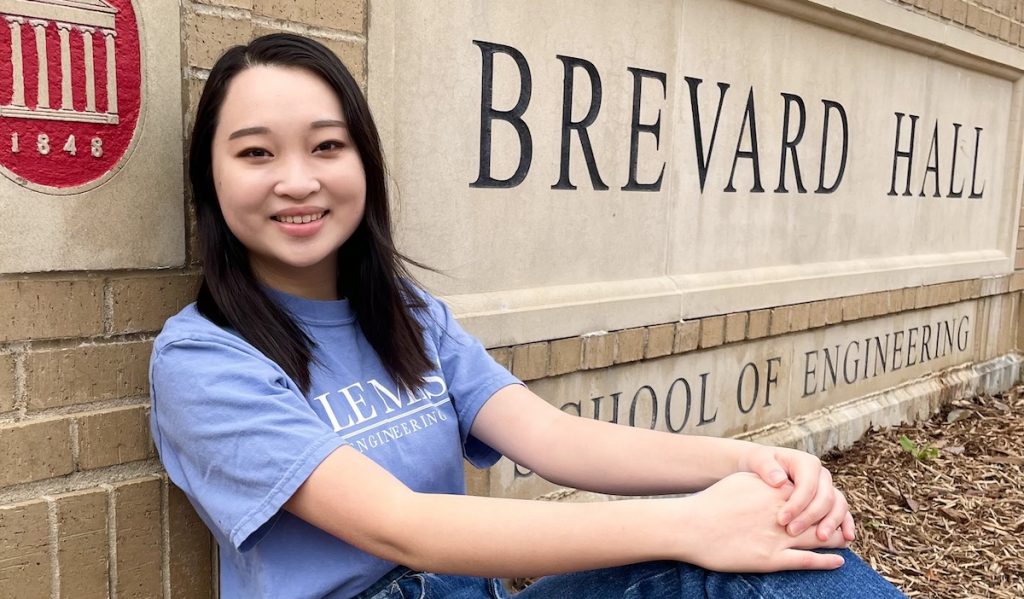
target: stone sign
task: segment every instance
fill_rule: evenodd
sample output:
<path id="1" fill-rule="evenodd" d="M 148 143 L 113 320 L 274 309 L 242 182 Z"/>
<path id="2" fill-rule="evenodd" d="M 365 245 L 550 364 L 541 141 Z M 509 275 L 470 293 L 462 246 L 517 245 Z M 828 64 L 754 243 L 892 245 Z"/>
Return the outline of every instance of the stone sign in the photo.
<path id="1" fill-rule="evenodd" d="M 469 0 L 450 0 L 425 5 L 380 1 L 371 4 L 368 88 L 380 123 L 399 201 L 400 244 L 413 256 L 445 271 L 443 276 L 423 275 L 435 290 L 448 295 L 466 326 L 490 345 L 503 345 L 873 291 L 1011 272 L 1020 198 L 1023 62 L 1018 52 L 880 0 L 827 2 L 708 0 L 573 2 L 486 3 Z"/>
<path id="2" fill-rule="evenodd" d="M 42 271 L 174 266 L 183 263 L 184 233 L 182 209 L 181 104 L 180 78 L 166 75 L 180 72 L 179 9 L 174 3 L 121 0 L 0 0 L 0 13 L 6 26 L 0 29 L 0 172 L 6 177 L 0 180 L 0 235 L 6 240 L 0 264 L 1 273 Z"/>
<path id="3" fill-rule="evenodd" d="M 530 383 L 531 390 L 568 413 L 582 417 L 683 434 L 730 436 L 754 430 L 888 388 L 923 375 L 974 359 L 979 353 L 978 302 L 973 301 L 747 343 L 598 370 L 575 373 Z M 535 497 L 558 488 L 505 458 L 490 473 L 491 496 Z"/>

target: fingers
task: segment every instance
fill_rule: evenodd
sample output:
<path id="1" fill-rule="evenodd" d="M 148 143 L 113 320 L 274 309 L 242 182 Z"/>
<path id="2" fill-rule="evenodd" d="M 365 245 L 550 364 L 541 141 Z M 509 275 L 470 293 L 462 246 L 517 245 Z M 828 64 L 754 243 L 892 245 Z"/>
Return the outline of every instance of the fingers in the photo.
<path id="1" fill-rule="evenodd" d="M 839 491 L 833 488 L 833 502 L 830 510 L 826 516 L 820 521 L 816 527 L 818 539 L 826 540 L 830 534 L 845 523 L 847 515 L 849 515 L 849 506 L 845 496 Z"/>
<path id="2" fill-rule="evenodd" d="M 854 521 L 852 514 L 848 510 L 843 520 L 841 527 L 844 538 L 851 543 L 856 537 L 856 533 Z"/>
<path id="3" fill-rule="evenodd" d="M 796 512 L 796 516 L 786 528 L 790 535 L 798 535 L 808 528 L 821 521 L 833 512 L 836 502 L 836 491 L 833 486 L 831 475 L 827 469 L 819 467 L 817 485 L 803 485 L 813 494 L 811 499 L 802 511 Z M 837 529 L 841 522 L 842 513 L 838 513 L 830 530 Z M 801 491 L 799 486 L 790 499 L 791 503 L 794 497 Z M 843 512 L 847 508 L 844 497 L 843 502 Z M 784 506 L 783 511 L 789 508 Z"/>
<path id="4" fill-rule="evenodd" d="M 849 542 L 845 537 L 842 531 L 839 527 L 832 528 L 825 538 L 820 538 L 817 532 L 817 527 L 807 529 L 793 539 L 792 548 L 805 550 L 827 548 L 844 548 L 848 546 Z"/>
<path id="5" fill-rule="evenodd" d="M 790 474 L 796 488 L 780 512 L 778 521 L 781 526 L 789 526 L 795 518 L 803 513 L 815 498 L 821 483 L 821 471 L 828 472 L 821 465 L 820 460 L 814 456 L 798 452 L 799 460 L 789 457 Z M 808 520 L 796 534 L 825 515 L 826 509 L 819 514 L 818 519 Z M 829 473 L 828 487 L 831 487 L 831 477 Z"/>
<path id="6" fill-rule="evenodd" d="M 779 570 L 827 570 L 839 568 L 844 564 L 844 559 L 839 555 L 828 553 L 817 553 L 809 550 L 791 549 L 787 549 L 782 552 L 779 561 Z"/>

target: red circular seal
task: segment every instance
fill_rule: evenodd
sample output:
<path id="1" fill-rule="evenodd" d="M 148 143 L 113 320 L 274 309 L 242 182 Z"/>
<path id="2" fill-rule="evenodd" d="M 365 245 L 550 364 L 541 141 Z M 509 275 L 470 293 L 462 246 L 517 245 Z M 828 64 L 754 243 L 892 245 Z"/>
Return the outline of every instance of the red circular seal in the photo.
<path id="1" fill-rule="evenodd" d="M 139 119 L 142 91 L 141 45 L 137 19 L 131 0 L 0 0 L 0 172 L 20 184 L 44 192 L 63 194 L 81 191 L 99 184 L 118 169 L 131 146 Z"/>

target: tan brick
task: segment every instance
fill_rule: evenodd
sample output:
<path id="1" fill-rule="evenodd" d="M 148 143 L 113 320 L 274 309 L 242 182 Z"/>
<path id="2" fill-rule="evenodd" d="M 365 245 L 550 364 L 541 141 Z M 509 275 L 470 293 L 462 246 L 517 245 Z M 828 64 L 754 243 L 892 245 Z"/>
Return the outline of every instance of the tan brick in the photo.
<path id="1" fill-rule="evenodd" d="M 856 320 L 859 319 L 864 318 L 864 295 L 857 295 L 855 296 L 848 296 L 843 298 L 843 304 L 842 308 L 844 321 Z"/>
<path id="2" fill-rule="evenodd" d="M 311 26 L 342 30 L 357 33 L 363 33 L 365 20 L 366 4 L 365 0 L 252 0 L 254 14 L 271 18 L 284 20 Z"/>
<path id="3" fill-rule="evenodd" d="M 1019 271 L 1012 274 L 1010 279 L 1009 290 L 1011 292 L 1015 292 L 1024 289 L 1024 271 Z"/>
<path id="4" fill-rule="evenodd" d="M 683 353 L 697 348 L 700 337 L 700 320 L 691 320 L 677 323 L 674 338 L 673 349 L 673 353 Z"/>
<path id="5" fill-rule="evenodd" d="M 749 313 L 748 322 L 748 329 L 747 336 L 750 340 L 764 337 L 768 335 L 770 328 L 771 309 L 763 309 L 761 310 L 753 311 Z"/>
<path id="6" fill-rule="evenodd" d="M 26 389 L 29 410 L 33 410 L 141 395 L 146 394 L 148 383 L 148 364 L 152 343 L 147 341 L 139 342 L 82 345 L 74 348 L 28 352 L 25 359 Z"/>
<path id="7" fill-rule="evenodd" d="M 166 319 L 194 300 L 198 282 L 198 275 L 178 273 L 171 275 L 125 278 L 110 280 L 110 293 L 112 301 L 112 313 L 111 324 L 114 334 L 160 331 Z"/>
<path id="8" fill-rule="evenodd" d="M 803 303 L 792 306 L 789 330 L 792 332 L 807 330 L 809 323 L 810 303 Z"/>
<path id="9" fill-rule="evenodd" d="M 315 25 L 358 33 L 365 33 L 366 13 L 366 0 L 317 0 L 315 7 Z"/>
<path id="10" fill-rule="evenodd" d="M 700 339 L 698 344 L 700 348 L 707 348 L 719 346 L 724 342 L 725 336 L 725 323 L 726 319 L 725 315 L 719 315 L 700 319 Z"/>
<path id="11" fill-rule="evenodd" d="M 16 391 L 15 356 L 10 354 L 0 354 L 0 413 L 6 412 L 11 410 L 15 407 Z"/>
<path id="12" fill-rule="evenodd" d="M 463 461 L 464 476 L 466 481 L 466 494 L 476 496 L 488 496 L 490 493 L 490 483 L 489 470 L 476 468 L 468 461 Z"/>
<path id="13" fill-rule="evenodd" d="M 253 0 L 194 0 L 195 2 L 209 5 L 220 6 L 250 10 L 252 10 Z"/>
<path id="14" fill-rule="evenodd" d="M 358 84 L 365 88 L 366 78 L 366 60 L 365 55 L 366 47 L 364 42 L 330 39 L 314 35 L 308 36 L 323 44 L 338 56 L 351 73 Z M 252 32 L 254 37 L 277 32 L 280 30 L 267 27 L 257 26 Z"/>
<path id="15" fill-rule="evenodd" d="M 826 324 L 829 325 L 841 323 L 843 319 L 843 298 L 831 298 L 826 301 Z"/>
<path id="16" fill-rule="evenodd" d="M 105 599 L 109 596 L 108 581 L 108 541 L 107 492 L 101 489 L 93 489 L 53 497 L 56 508 L 58 555 L 62 595 L 73 596 L 77 599 Z"/>
<path id="17" fill-rule="evenodd" d="M 77 418 L 79 453 L 79 469 L 85 470 L 146 459 L 151 456 L 151 443 L 146 406 L 131 406 L 98 411 Z"/>
<path id="18" fill-rule="evenodd" d="M 725 320 L 724 343 L 730 343 L 744 339 L 746 334 L 747 312 L 730 313 L 725 316 Z"/>
<path id="19" fill-rule="evenodd" d="M 497 363 L 507 370 L 511 371 L 512 367 L 512 347 L 500 347 L 498 348 L 492 348 L 487 350 L 487 352 L 491 357 Z"/>
<path id="20" fill-rule="evenodd" d="M 311 24 L 315 17 L 317 0 L 252 0 L 252 9 L 254 14 L 262 16 L 304 24 Z"/>
<path id="21" fill-rule="evenodd" d="M 616 352 L 615 363 L 624 363 L 638 361 L 643 359 L 646 329 L 642 328 L 635 328 L 616 332 Z"/>
<path id="22" fill-rule="evenodd" d="M 966 25 L 971 28 L 977 30 L 982 30 L 985 25 L 982 20 L 987 21 L 984 17 L 986 14 L 983 10 L 978 7 L 970 4 L 967 8 Z"/>
<path id="23" fill-rule="evenodd" d="M 790 329 L 790 321 L 792 314 L 792 310 L 791 306 L 782 306 L 771 309 L 771 317 L 769 331 L 770 337 L 787 333 Z"/>
<path id="24" fill-rule="evenodd" d="M 159 477 L 149 477 L 121 483 L 112 486 L 114 501 L 117 579 L 115 583 L 117 599 L 145 599 L 162 596 L 161 565 L 161 481 Z"/>
<path id="25" fill-rule="evenodd" d="M 1018 229 L 1016 248 L 1019 249 L 1024 248 L 1024 228 Z"/>
<path id="26" fill-rule="evenodd" d="M 513 350 L 513 374 L 522 380 L 532 380 L 542 378 L 546 375 L 549 352 L 548 342 L 539 342 L 515 346 Z"/>
<path id="27" fill-rule="evenodd" d="M 1001 294 L 1008 293 L 1009 289 L 1009 275 L 1003 276 L 981 278 L 981 283 L 980 296 L 984 297 Z"/>
<path id="28" fill-rule="evenodd" d="M 669 355 L 672 353 L 676 325 L 672 323 L 665 324 L 652 326 L 647 328 L 647 340 L 644 355 L 647 359 Z"/>
<path id="29" fill-rule="evenodd" d="M 211 560 L 212 538 L 207 528 L 199 518 L 183 492 L 172 484 L 168 484 L 168 517 L 170 582 L 171 598 L 192 599 L 212 599 L 212 564 Z"/>
<path id="30" fill-rule="evenodd" d="M 607 333 L 602 333 L 585 336 L 583 342 L 583 363 L 585 369 L 590 369 L 606 367 L 614 364 L 615 340 L 615 336 Z"/>
<path id="31" fill-rule="evenodd" d="M 1011 30 L 1009 38 L 1010 43 L 1016 45 L 1021 45 L 1024 40 L 1024 28 L 1021 24 L 1017 23 L 1011 23 Z"/>
<path id="32" fill-rule="evenodd" d="M 975 299 L 980 297 L 982 283 L 982 279 L 973 279 L 966 281 L 966 289 L 963 293 L 962 297 L 965 299 Z"/>
<path id="33" fill-rule="evenodd" d="M 956 20 L 956 15 L 962 13 L 966 14 L 966 4 L 961 0 L 943 0 L 941 12 L 941 16 L 952 20 Z"/>
<path id="34" fill-rule="evenodd" d="M 919 309 L 933 306 L 934 295 L 931 290 L 933 286 L 927 285 L 916 288 L 915 307 Z"/>
<path id="35" fill-rule="evenodd" d="M 903 288 L 902 307 L 903 311 L 909 311 L 917 308 L 917 294 L 918 292 L 916 287 Z"/>
<path id="36" fill-rule="evenodd" d="M 67 420 L 63 418 L 24 422 L 0 426 L 0 487 L 65 475 L 74 470 L 71 448 L 70 428 Z"/>
<path id="37" fill-rule="evenodd" d="M 811 303 L 809 309 L 808 324 L 808 328 L 818 328 L 824 326 L 827 322 L 827 300 L 820 300 Z"/>
<path id="38" fill-rule="evenodd" d="M 78 337 L 102 333 L 102 282 L 98 279 L 47 281 L 0 281 L 0 305 L 4 307 L 0 317 L 0 342 L 15 340 L 72 337 Z"/>
<path id="39" fill-rule="evenodd" d="M 1018 250 L 1015 254 L 1015 259 L 1014 268 L 1019 270 L 1020 269 L 1024 269 L 1024 250 Z"/>
<path id="40" fill-rule="evenodd" d="M 213 14 L 188 14 L 184 28 L 185 48 L 188 64 L 194 67 L 210 69 L 221 55 L 231 47 L 248 43 L 255 33 L 250 19 L 239 19 Z"/>
<path id="41" fill-rule="evenodd" d="M 45 501 L 35 500 L 0 507 L 0 599 L 42 598 L 51 596 L 51 572 L 49 539 L 48 507 Z"/>
<path id="42" fill-rule="evenodd" d="M 561 339 L 550 342 L 550 355 L 548 367 L 548 376 L 554 376 L 575 372 L 581 369 L 582 364 L 583 344 L 582 338 L 578 337 Z"/>
<path id="43" fill-rule="evenodd" d="M 999 25 L 998 36 L 1001 40 L 1008 42 L 1010 38 L 1011 32 L 1011 21 L 1005 18 L 1001 18 L 997 20 Z"/>

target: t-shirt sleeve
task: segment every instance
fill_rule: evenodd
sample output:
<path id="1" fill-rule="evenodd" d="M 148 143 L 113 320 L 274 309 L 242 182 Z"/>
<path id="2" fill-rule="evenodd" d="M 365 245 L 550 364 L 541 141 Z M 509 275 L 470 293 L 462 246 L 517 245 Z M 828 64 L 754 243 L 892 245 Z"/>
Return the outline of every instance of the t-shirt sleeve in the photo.
<path id="1" fill-rule="evenodd" d="M 446 305 L 431 296 L 424 294 L 430 312 L 435 322 L 435 338 L 440 366 L 457 413 L 465 458 L 477 468 L 486 468 L 492 466 L 501 458 L 501 454 L 470 434 L 474 420 L 481 407 L 498 390 L 509 385 L 523 383 L 495 361 L 487 352 L 479 341 L 464 331 Z"/>
<path id="2" fill-rule="evenodd" d="M 280 509 L 325 457 L 345 442 L 321 421 L 289 377 L 275 365 L 250 347 L 216 340 L 183 339 L 164 345 L 158 344 L 151 359 L 150 372 L 152 403 L 151 426 L 159 454 L 171 480 L 183 489 L 220 542 L 228 542 L 243 552 L 254 545 L 273 526 Z"/>

